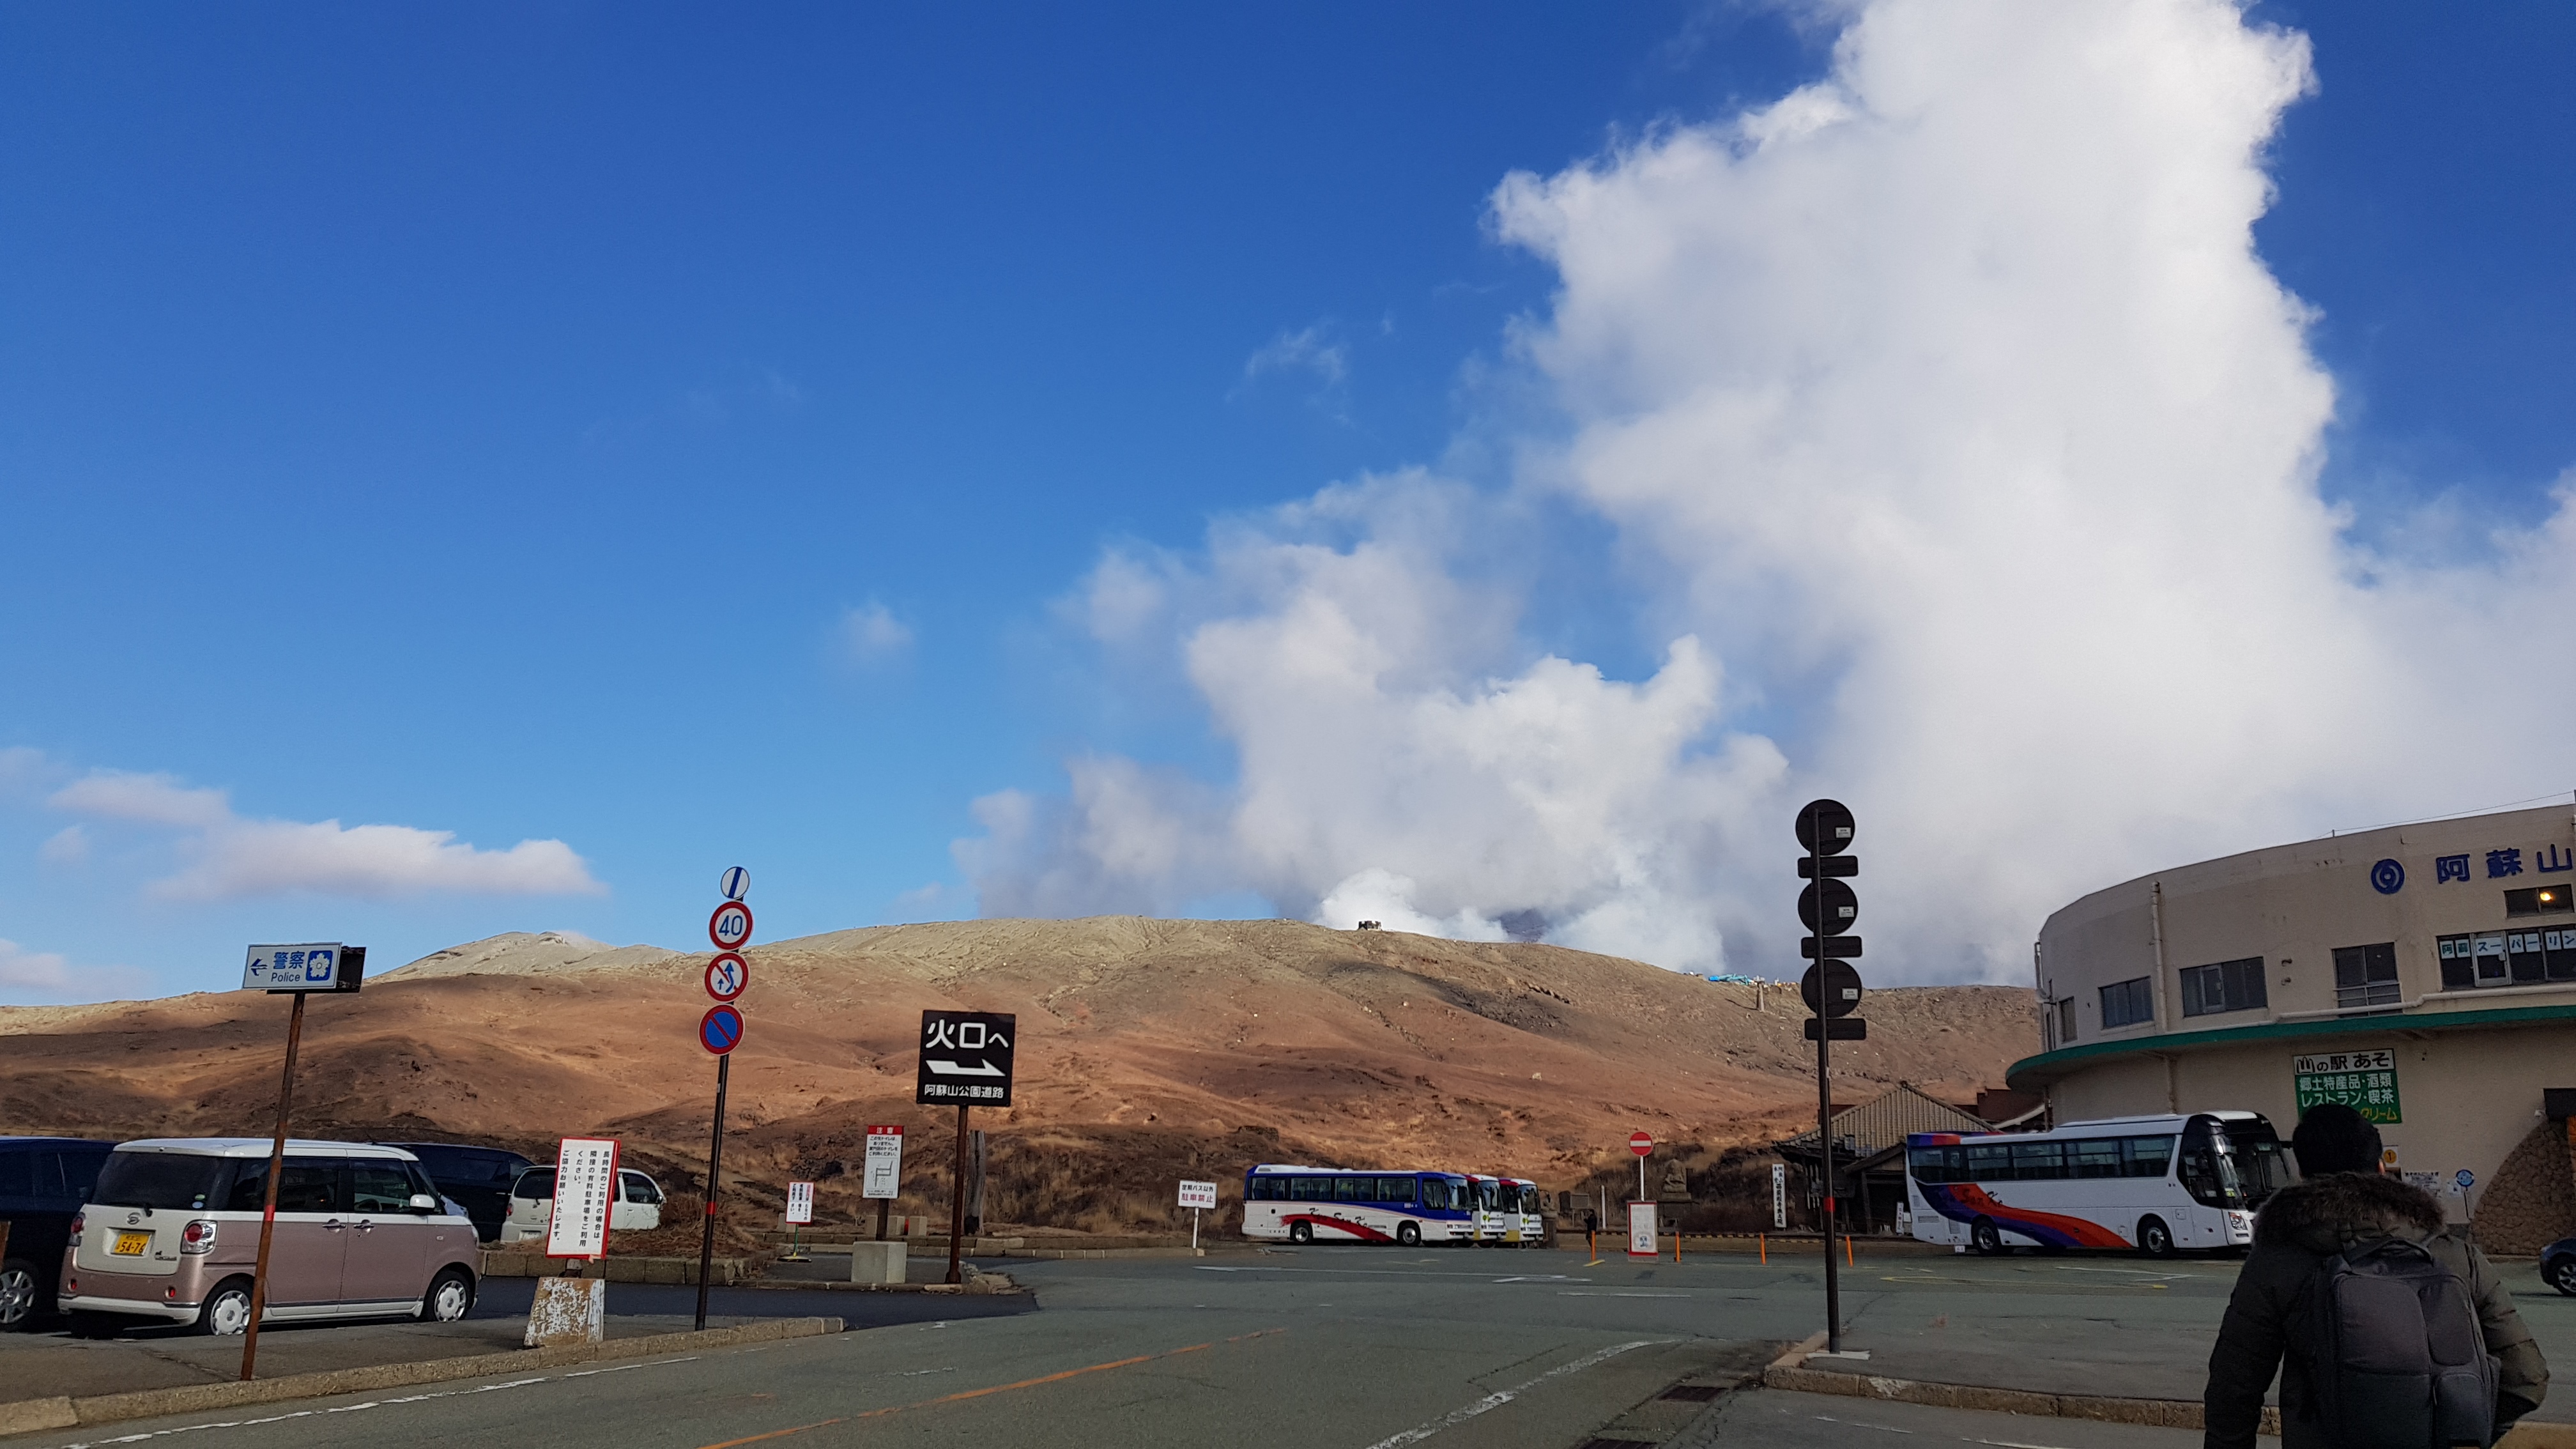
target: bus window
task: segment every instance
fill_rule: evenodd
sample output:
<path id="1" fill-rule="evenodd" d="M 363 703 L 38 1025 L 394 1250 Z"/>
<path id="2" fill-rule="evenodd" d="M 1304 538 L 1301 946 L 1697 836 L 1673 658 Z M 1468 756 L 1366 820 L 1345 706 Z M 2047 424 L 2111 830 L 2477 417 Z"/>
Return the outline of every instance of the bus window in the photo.
<path id="1" fill-rule="evenodd" d="M 2273 1193 L 2294 1181 L 2290 1161 L 2269 1121 L 2258 1115 L 2249 1119 L 2230 1119 L 2224 1125 L 2227 1136 L 2235 1150 L 2235 1160 L 2248 1207 L 2260 1207 Z"/>
<path id="2" fill-rule="evenodd" d="M 1336 1202 L 1357 1202 L 1369 1200 L 1374 1194 L 1375 1182 L 1374 1178 L 1359 1178 L 1346 1176 L 1333 1179 L 1334 1190 L 1333 1197 Z"/>
<path id="3" fill-rule="evenodd" d="M 1331 1178 L 1307 1176 L 1290 1179 L 1290 1199 L 1297 1201 L 1329 1201 L 1331 1197 Z"/>
<path id="4" fill-rule="evenodd" d="M 1972 1144 L 1967 1147 L 1967 1171 L 1969 1180 L 1978 1182 L 2011 1180 L 2010 1147 L 2006 1144 Z"/>
<path id="5" fill-rule="evenodd" d="M 1247 1199 L 1253 1201 L 1264 1201 L 1273 1200 L 1280 1195 L 1277 1191 L 1279 1180 L 1272 1177 L 1256 1176 L 1251 1179 L 1247 1189 Z"/>
<path id="6" fill-rule="evenodd" d="M 2169 1136 L 2155 1137 L 2135 1137 L 2122 1139 L 2127 1176 L 2162 1179 L 2170 1167 L 2174 1139 Z"/>
<path id="7" fill-rule="evenodd" d="M 2187 1123 L 2182 1138 L 2178 1169 L 2178 1180 L 2195 1201 L 2212 1208 L 2243 1208 L 2245 1196 L 2235 1170 L 2232 1147 L 2224 1133 L 2213 1131 L 2212 1119 L 2200 1116 Z"/>
<path id="8" fill-rule="evenodd" d="M 1445 1209 L 1450 1206 L 1449 1193 L 1449 1184 L 1443 1180 L 1426 1178 L 1421 1181 L 1421 1205 L 1426 1209 Z"/>
<path id="9" fill-rule="evenodd" d="M 1928 1183 L 1943 1183 L 1951 1180 L 1947 1173 L 1944 1149 L 1937 1147 L 1912 1147 L 1908 1151 L 1909 1170 L 1918 1181 Z"/>
<path id="10" fill-rule="evenodd" d="M 1380 1202 L 1399 1205 L 1411 1204 L 1413 1180 L 1405 1177 L 1383 1177 L 1378 1180 L 1378 1198 Z"/>
<path id="11" fill-rule="evenodd" d="M 2014 1143 L 2011 1148 L 2014 1181 L 2041 1181 L 2054 1180 L 2064 1176 L 2064 1145 L 2057 1141 Z"/>
<path id="12" fill-rule="evenodd" d="M 2066 1158 L 2068 1176 L 2076 1178 L 2108 1178 L 2124 1176 L 2122 1148 L 2119 1139 L 2096 1139 L 2069 1143 Z"/>

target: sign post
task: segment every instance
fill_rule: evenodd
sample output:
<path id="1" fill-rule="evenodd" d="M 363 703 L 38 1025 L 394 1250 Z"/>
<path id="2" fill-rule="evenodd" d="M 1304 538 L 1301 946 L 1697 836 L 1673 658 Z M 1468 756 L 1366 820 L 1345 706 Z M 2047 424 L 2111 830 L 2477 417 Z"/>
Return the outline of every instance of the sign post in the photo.
<path id="1" fill-rule="evenodd" d="M 1194 1252 L 1198 1250 L 1200 1213 L 1204 1210 L 1211 1210 L 1217 1207 L 1217 1184 L 1213 1182 L 1182 1180 L 1179 1184 L 1179 1205 L 1191 1209 L 1193 1213 L 1191 1247 Z"/>
<path id="2" fill-rule="evenodd" d="M 887 1240 L 891 1202 L 898 1196 L 903 1142 L 903 1128 L 895 1125 L 873 1125 L 867 1128 L 862 1169 L 862 1198 L 878 1202 L 876 1241 Z"/>
<path id="3" fill-rule="evenodd" d="M 1784 1163 L 1773 1163 L 1772 1168 L 1772 1206 L 1773 1228 L 1777 1230 L 1785 1230 L 1787 1226 L 1787 1200 Z"/>
<path id="4" fill-rule="evenodd" d="M 956 1104 L 958 1111 L 949 1265 L 946 1283 L 962 1284 L 962 1242 L 965 1230 L 969 1111 L 972 1105 L 1010 1107 L 1013 1082 L 1015 1015 L 925 1009 L 922 1018 L 923 1039 L 917 1076 L 916 1103 L 922 1105 Z"/>
<path id="5" fill-rule="evenodd" d="M 1845 958 L 1862 954 L 1861 938 L 1841 933 L 1857 920 L 1857 897 L 1844 880 L 1858 875 L 1857 857 L 1846 853 L 1857 829 L 1853 815 L 1841 802 L 1820 798 L 1801 808 L 1796 819 L 1796 837 L 1808 854 L 1800 861 L 1798 874 L 1809 882 L 1798 900 L 1801 922 L 1814 934 L 1801 940 L 1801 954 L 1816 963 L 1802 980 L 1802 994 L 1814 1015 L 1805 1028 L 1817 1045 L 1818 1126 L 1822 1193 L 1821 1236 L 1825 1271 L 1828 1353 L 1841 1353 L 1838 1274 L 1835 1251 L 1838 1209 L 1830 1087 L 1830 1042 L 1835 1039 L 1861 1039 L 1866 1025 L 1842 1020 L 1858 1005 L 1862 983 Z"/>
<path id="6" fill-rule="evenodd" d="M 813 1223 L 815 1183 L 803 1181 L 791 1181 L 787 1186 L 787 1195 L 784 1218 L 791 1230 L 791 1242 L 786 1253 L 782 1255 L 782 1261 L 809 1261 L 799 1245 L 798 1234 L 801 1226 Z"/>
<path id="7" fill-rule="evenodd" d="M 697 1299 L 693 1331 L 703 1331 L 706 1325 L 713 1242 L 720 1192 L 721 1155 L 731 1051 L 742 1042 L 745 1027 L 739 1011 L 732 1003 L 748 985 L 749 967 L 737 953 L 751 938 L 755 919 L 745 901 L 750 880 L 746 868 L 735 866 L 720 874 L 721 903 L 709 917 L 708 935 L 719 953 L 706 972 L 705 987 L 718 1004 L 705 1013 L 699 1027 L 700 1044 L 718 1060 L 709 1163 L 706 1177 Z"/>
<path id="8" fill-rule="evenodd" d="M 1637 1199 L 1628 1203 L 1628 1257 L 1657 1257 L 1657 1227 L 1656 1204 L 1647 1198 L 1646 1163 L 1655 1146 L 1655 1140 L 1649 1132 L 1639 1129 L 1628 1140 L 1628 1148 L 1637 1159 L 1639 1178 Z"/>
<path id="9" fill-rule="evenodd" d="M 1638 1196 L 1641 1200 L 1647 1196 L 1646 1175 L 1646 1160 L 1652 1153 L 1655 1143 L 1651 1134 L 1641 1129 L 1633 1134 L 1628 1141 L 1629 1150 L 1638 1158 L 1639 1185 Z"/>
<path id="10" fill-rule="evenodd" d="M 264 1186 L 263 1216 L 254 1268 L 252 1300 L 240 1376 L 244 1382 L 253 1378 L 259 1329 L 264 1310 L 279 1185 L 291 1111 L 296 1064 L 307 995 L 318 992 L 355 993 L 361 988 L 366 948 L 330 943 L 304 943 L 249 946 L 242 989 L 293 995 L 272 1150 Z"/>

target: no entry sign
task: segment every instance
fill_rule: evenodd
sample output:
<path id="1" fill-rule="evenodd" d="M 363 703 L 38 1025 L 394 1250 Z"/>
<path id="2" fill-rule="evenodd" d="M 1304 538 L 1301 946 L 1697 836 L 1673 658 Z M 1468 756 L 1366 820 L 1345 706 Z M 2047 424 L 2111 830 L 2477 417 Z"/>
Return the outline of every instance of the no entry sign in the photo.
<path id="1" fill-rule="evenodd" d="M 720 1004 L 709 1009 L 702 1019 L 699 1034 L 702 1046 L 711 1053 L 721 1056 L 730 1052 L 741 1041 L 744 1030 L 743 1020 L 738 1010 L 730 1004 Z"/>
<path id="2" fill-rule="evenodd" d="M 1628 1144 L 1630 1152 L 1642 1158 L 1651 1155 L 1655 1145 L 1655 1139 L 1647 1132 L 1641 1130 L 1632 1134 Z"/>

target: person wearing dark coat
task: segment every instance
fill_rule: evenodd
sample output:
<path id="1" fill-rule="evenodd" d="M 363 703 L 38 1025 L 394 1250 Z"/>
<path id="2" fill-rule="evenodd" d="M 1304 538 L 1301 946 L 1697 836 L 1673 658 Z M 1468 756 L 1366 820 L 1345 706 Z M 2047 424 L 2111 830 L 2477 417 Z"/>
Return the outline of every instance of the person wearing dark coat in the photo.
<path id="1" fill-rule="evenodd" d="M 2243 1266 L 2212 1352 L 2205 1396 L 2205 1449 L 2254 1449 L 2266 1389 L 2279 1371 L 2283 1449 L 2335 1449 L 2312 1410 L 2311 1333 L 2301 1294 L 2327 1260 L 2359 1243 L 2392 1237 L 2415 1241 L 2466 1284 L 2477 1310 L 2487 1351 L 2499 1361 L 2496 1437 L 2544 1400 L 2547 1365 L 2502 1282 L 2475 1244 L 2445 1229 L 2442 1207 L 2430 1194 L 2380 1171 L 2381 1145 L 2377 1129 L 2348 1105 L 2322 1104 L 2305 1113 L 2292 1141 L 2304 1180 L 2278 1190 L 2257 1213 L 2253 1247 Z"/>

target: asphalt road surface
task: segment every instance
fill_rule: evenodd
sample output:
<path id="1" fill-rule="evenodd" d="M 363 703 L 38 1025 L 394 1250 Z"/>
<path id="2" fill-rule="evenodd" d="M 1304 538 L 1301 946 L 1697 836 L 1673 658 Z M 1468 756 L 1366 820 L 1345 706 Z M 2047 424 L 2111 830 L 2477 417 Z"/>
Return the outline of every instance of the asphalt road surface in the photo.
<path id="1" fill-rule="evenodd" d="M 28 1446 L 154 1442 L 175 1433 L 201 1449 L 337 1445 L 384 1438 L 469 1449 L 593 1443 L 632 1449 L 941 1443 L 1019 1449 L 1058 1445 L 1202 1445 L 1285 1440 L 1305 1449 L 1573 1449 L 1599 1438 L 1641 1444 L 1992 1443 L 2095 1449 L 2197 1444 L 2197 1434 L 1759 1391 L 1668 1399 L 1669 1389 L 1734 1384 L 1821 1323 L 1820 1265 L 1717 1257 L 1640 1266 L 1559 1252 L 1314 1248 L 1180 1260 L 995 1264 L 1034 1289 L 1038 1312 L 898 1324 L 735 1350 L 12 1439 Z M 1845 1277 L 1851 1343 L 1874 1353 L 1865 1371 L 1920 1378 L 1943 1366 L 1988 1369 L 1983 1381 L 2152 1397 L 2196 1397 L 2208 1343 L 2236 1270 L 2233 1262 L 2018 1257 L 1865 1259 Z M 2524 1296 L 2545 1344 L 2576 1329 L 2576 1313 Z M 865 1295 L 791 1293 L 812 1314 Z"/>

